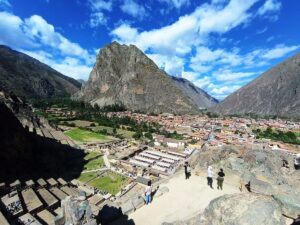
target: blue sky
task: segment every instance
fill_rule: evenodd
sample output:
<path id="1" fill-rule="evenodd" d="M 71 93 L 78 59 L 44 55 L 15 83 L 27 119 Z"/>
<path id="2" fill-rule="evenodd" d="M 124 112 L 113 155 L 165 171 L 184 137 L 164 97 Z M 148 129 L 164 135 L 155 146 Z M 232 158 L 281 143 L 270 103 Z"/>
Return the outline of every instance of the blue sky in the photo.
<path id="1" fill-rule="evenodd" d="M 294 0 L 196 0 L 150 0 L 146 1 L 134 0 L 0 0 L 0 44 L 4 44 L 23 52 L 47 64 L 66 75 L 79 79 L 87 80 L 94 63 L 96 55 L 101 48 L 114 40 L 126 44 L 135 44 L 142 50 L 162 68 L 171 75 L 186 78 L 218 99 L 222 99 L 231 93 L 252 80 L 272 66 L 300 51 L 300 0 Z"/>

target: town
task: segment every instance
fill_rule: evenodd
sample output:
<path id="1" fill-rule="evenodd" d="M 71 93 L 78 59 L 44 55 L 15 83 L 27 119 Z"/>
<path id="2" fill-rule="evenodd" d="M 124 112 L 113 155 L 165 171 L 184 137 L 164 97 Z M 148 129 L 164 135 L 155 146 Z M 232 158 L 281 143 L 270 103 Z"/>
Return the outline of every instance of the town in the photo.
<path id="1" fill-rule="evenodd" d="M 17 179 L 9 183 L 5 182 L 0 183 L 1 203 L 4 209 L 4 213 L 0 215 L 1 224 L 9 224 L 5 218 L 15 223 L 26 224 L 58 224 L 62 215 L 61 203 L 67 197 L 84 192 L 89 203 L 94 216 L 96 219 L 107 206 L 121 208 L 123 214 L 127 215 L 144 205 L 143 192 L 145 186 L 150 180 L 157 185 L 182 168 L 184 163 L 193 161 L 197 153 L 209 149 L 221 149 L 227 146 L 234 146 L 240 149 L 259 149 L 263 151 L 278 151 L 294 156 L 300 152 L 300 122 L 277 119 L 259 119 L 232 117 L 211 118 L 207 115 L 178 115 L 166 114 L 150 115 L 128 111 L 114 112 L 106 112 L 105 116 L 114 120 L 119 117 L 120 124 L 113 127 L 106 126 L 96 121 L 97 109 L 94 115 L 90 116 L 91 120 L 83 120 L 81 113 L 75 109 L 70 109 L 66 106 L 61 107 L 53 106 L 42 108 L 36 108 L 30 105 L 24 107 L 21 99 L 17 99 L 18 105 L 17 116 L 20 122 L 26 130 L 39 136 L 55 140 L 59 143 L 84 152 L 86 162 L 83 170 L 78 178 L 67 181 L 62 178 L 34 178 L 24 181 Z M 273 138 L 259 137 L 265 132 L 274 133 L 289 134 L 286 142 Z M 5 103 L 12 108 L 15 108 L 16 102 L 2 92 L 0 96 Z M 122 117 L 134 121 L 135 130 L 127 124 L 122 123 Z M 106 215 L 101 223 L 105 224 L 115 219 L 115 215 Z M 162 195 L 165 191 L 158 189 L 157 196 Z M 145 131 L 138 126 L 149 126 Z M 151 125 L 155 125 L 156 129 L 151 129 Z"/>

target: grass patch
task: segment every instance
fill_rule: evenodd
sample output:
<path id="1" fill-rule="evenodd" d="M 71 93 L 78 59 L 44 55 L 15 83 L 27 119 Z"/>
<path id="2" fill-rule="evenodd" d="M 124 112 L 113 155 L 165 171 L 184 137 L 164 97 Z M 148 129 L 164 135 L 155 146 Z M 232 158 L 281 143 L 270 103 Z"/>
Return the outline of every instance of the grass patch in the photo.
<path id="1" fill-rule="evenodd" d="M 82 173 L 77 179 L 82 182 L 85 183 L 97 177 L 97 173 L 95 172 L 90 172 L 86 173 Z"/>
<path id="2" fill-rule="evenodd" d="M 89 161 L 84 165 L 84 169 L 87 170 L 91 170 L 98 169 L 104 167 L 104 162 L 103 157 L 99 157 L 97 158 Z"/>
<path id="3" fill-rule="evenodd" d="M 103 141 L 103 142 L 112 140 L 110 137 L 100 134 L 90 131 L 79 128 L 76 128 L 65 132 L 65 134 L 71 138 L 72 139 L 78 142 L 86 142 L 99 141 Z"/>
<path id="4" fill-rule="evenodd" d="M 89 185 L 93 186 L 99 189 L 100 190 L 106 191 L 109 193 L 114 195 L 118 193 L 122 187 L 128 183 L 128 178 L 119 174 L 112 172 L 108 172 L 105 176 L 98 178 L 95 179 L 90 182 L 89 181 Z"/>
<path id="5" fill-rule="evenodd" d="M 101 153 L 97 152 L 88 152 L 84 158 L 85 160 L 89 160 L 102 155 Z"/>

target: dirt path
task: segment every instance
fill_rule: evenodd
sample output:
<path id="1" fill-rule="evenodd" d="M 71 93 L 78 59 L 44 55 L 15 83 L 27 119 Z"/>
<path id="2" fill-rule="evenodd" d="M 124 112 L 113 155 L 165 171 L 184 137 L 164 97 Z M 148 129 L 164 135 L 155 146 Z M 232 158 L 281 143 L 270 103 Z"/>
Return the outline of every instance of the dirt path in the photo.
<path id="1" fill-rule="evenodd" d="M 216 180 L 214 180 L 214 190 L 207 186 L 207 182 L 204 173 L 199 176 L 193 175 L 186 181 L 183 174 L 178 174 L 166 183 L 161 185 L 169 188 L 169 192 L 155 199 L 150 205 L 144 206 L 133 213 L 129 215 L 128 219 L 132 219 L 135 225 L 160 225 L 164 222 L 172 222 L 172 221 L 189 219 L 202 211 L 207 207 L 210 201 L 225 194 L 231 194 L 239 192 L 238 185 L 233 186 L 225 182 L 223 191 L 216 189 Z"/>

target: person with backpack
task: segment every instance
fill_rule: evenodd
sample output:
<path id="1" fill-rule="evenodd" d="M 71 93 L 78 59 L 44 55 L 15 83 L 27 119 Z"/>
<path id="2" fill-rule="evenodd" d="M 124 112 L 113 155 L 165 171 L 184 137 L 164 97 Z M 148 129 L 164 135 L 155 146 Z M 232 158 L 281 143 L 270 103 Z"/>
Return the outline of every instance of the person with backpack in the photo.
<path id="1" fill-rule="evenodd" d="M 213 185 L 212 187 L 213 181 L 213 170 L 212 166 L 208 166 L 207 174 L 207 178 L 208 186 L 210 186 L 213 190 Z"/>
<path id="2" fill-rule="evenodd" d="M 217 182 L 217 188 L 222 190 L 223 189 L 223 185 L 225 174 L 223 171 L 222 167 L 218 173 Z"/>
<path id="3" fill-rule="evenodd" d="M 185 174 L 185 178 L 188 179 L 190 178 L 191 174 L 191 167 L 188 162 L 185 162 L 184 166 Z"/>

